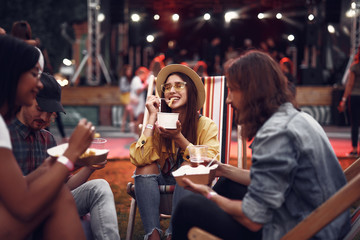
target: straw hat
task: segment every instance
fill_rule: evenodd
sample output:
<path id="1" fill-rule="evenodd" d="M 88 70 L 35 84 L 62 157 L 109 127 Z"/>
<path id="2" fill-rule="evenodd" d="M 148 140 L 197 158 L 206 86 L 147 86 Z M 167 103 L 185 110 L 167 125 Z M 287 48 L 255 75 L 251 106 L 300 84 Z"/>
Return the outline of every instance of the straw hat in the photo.
<path id="1" fill-rule="evenodd" d="M 198 93 L 197 102 L 197 110 L 200 110 L 203 106 L 205 99 L 205 91 L 204 86 L 201 79 L 197 73 L 195 71 L 188 67 L 181 64 L 170 64 L 172 65 L 168 65 L 161 69 L 161 70 L 157 76 L 156 87 L 158 93 L 161 93 L 161 86 L 165 81 L 170 74 L 175 72 L 179 72 L 184 74 L 186 75 L 192 80 L 196 87 Z"/>

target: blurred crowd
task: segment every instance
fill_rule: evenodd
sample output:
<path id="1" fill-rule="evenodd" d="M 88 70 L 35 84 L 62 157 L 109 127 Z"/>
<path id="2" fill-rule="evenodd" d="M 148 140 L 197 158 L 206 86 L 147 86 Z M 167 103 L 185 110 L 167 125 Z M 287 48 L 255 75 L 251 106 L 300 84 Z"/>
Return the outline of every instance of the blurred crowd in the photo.
<path id="1" fill-rule="evenodd" d="M 160 70 L 165 66 L 172 64 L 182 64 L 191 68 L 201 77 L 223 75 L 227 64 L 234 59 L 239 57 L 244 51 L 256 49 L 267 53 L 276 61 L 280 64 L 282 70 L 289 81 L 289 88 L 295 96 L 297 79 L 294 73 L 294 66 L 290 56 L 283 52 L 284 46 L 277 46 L 273 39 L 269 38 L 264 41 L 260 42 L 259 46 L 254 46 L 252 40 L 248 38 L 244 39 L 242 47 L 236 47 L 232 44 L 224 47 L 219 37 L 215 37 L 210 41 L 208 45 L 204 50 L 205 54 L 201 57 L 197 54 L 190 53 L 187 49 L 180 48 L 175 40 L 169 41 L 167 49 L 153 58 L 150 62 L 149 66 L 144 66 L 134 67 L 129 64 L 123 65 L 117 74 L 118 84 L 122 95 L 125 96 L 125 105 L 122 117 L 121 129 L 122 133 L 126 131 L 137 132 L 135 127 L 142 123 L 144 111 L 144 101 L 146 98 L 146 91 L 150 81 L 154 80 Z"/>

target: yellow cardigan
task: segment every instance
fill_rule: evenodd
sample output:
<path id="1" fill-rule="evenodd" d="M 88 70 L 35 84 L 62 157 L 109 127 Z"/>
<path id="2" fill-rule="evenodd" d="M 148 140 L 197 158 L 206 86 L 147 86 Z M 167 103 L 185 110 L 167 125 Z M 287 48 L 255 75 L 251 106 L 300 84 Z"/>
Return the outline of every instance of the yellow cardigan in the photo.
<path id="1" fill-rule="evenodd" d="M 142 134 L 139 139 L 130 146 L 130 162 L 136 166 L 143 166 L 151 163 L 158 160 L 158 164 L 163 168 L 166 159 L 169 158 L 164 145 L 162 151 L 165 154 L 162 154 L 163 158 L 161 160 L 159 150 L 154 145 L 154 141 L 159 142 L 159 135 L 155 135 L 150 137 L 147 137 Z M 217 133 L 218 133 L 218 129 L 215 123 L 211 119 L 204 116 L 201 116 L 198 122 L 197 135 L 196 145 L 208 145 L 208 158 L 214 158 L 219 151 L 219 143 Z M 182 150 L 181 151 L 184 160 L 189 161 L 189 154 L 188 149 Z M 172 143 L 172 153 L 175 153 L 175 145 L 173 140 Z M 193 145 L 192 143 L 187 146 Z"/>

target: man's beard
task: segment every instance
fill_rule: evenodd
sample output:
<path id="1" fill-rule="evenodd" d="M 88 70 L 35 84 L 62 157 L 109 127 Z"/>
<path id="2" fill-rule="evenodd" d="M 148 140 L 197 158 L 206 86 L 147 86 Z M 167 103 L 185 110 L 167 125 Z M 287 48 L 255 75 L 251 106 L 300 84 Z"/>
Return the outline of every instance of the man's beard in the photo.
<path id="1" fill-rule="evenodd" d="M 41 130 L 42 129 L 46 128 L 47 125 L 49 125 L 45 123 L 47 122 L 36 120 L 36 122 L 35 120 L 31 126 L 32 130 L 37 131 Z"/>

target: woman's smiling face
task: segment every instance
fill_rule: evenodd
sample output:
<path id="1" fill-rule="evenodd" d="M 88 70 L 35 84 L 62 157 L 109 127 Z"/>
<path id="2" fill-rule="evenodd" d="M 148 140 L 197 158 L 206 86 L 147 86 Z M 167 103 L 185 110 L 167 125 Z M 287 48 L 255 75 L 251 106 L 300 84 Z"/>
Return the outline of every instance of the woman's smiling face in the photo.
<path id="1" fill-rule="evenodd" d="M 20 106 L 24 105 L 28 106 L 32 105 L 33 101 L 36 97 L 37 93 L 43 88 L 43 86 L 40 80 L 41 70 L 39 63 L 37 63 L 34 68 L 33 68 L 26 72 L 20 75 L 19 83 L 18 84 L 16 100 L 16 105 Z"/>
<path id="2" fill-rule="evenodd" d="M 174 74 L 174 75 L 169 76 L 167 80 L 164 85 L 166 84 L 170 84 L 171 88 L 167 91 L 164 92 L 164 97 L 169 100 L 173 99 L 172 103 L 170 107 L 171 108 L 173 112 L 179 112 L 183 109 L 184 109 L 187 103 L 187 91 L 186 82 L 183 81 L 179 76 Z"/>

